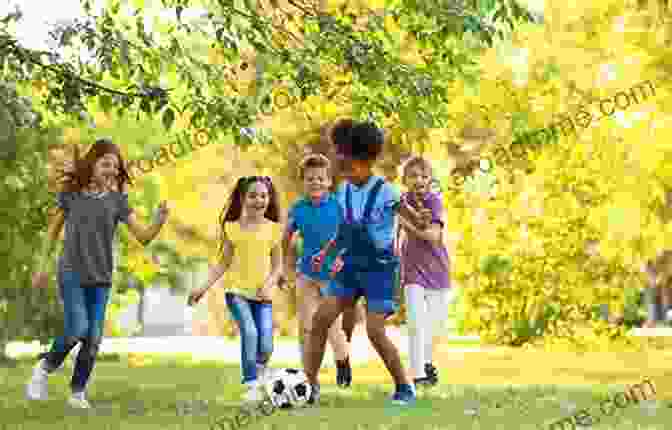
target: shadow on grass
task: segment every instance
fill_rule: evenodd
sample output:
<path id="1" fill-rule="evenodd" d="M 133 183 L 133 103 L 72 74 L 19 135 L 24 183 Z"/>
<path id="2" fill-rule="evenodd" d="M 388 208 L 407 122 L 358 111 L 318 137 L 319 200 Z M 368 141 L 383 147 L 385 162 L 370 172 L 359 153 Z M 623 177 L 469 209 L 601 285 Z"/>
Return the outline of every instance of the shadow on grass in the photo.
<path id="1" fill-rule="evenodd" d="M 25 383 L 30 374 L 33 362 L 20 362 L 16 369 L 0 369 L 0 381 L 5 389 L 0 398 L 0 430 L 28 429 L 32 430 L 61 429 L 75 430 L 92 428 L 133 430 L 194 429 L 210 430 L 217 419 L 238 414 L 242 391 L 239 367 L 211 362 L 183 362 L 175 357 L 156 357 L 147 367 L 129 368 L 122 362 L 101 362 L 96 368 L 88 395 L 94 409 L 85 413 L 70 411 L 65 405 L 72 365 L 50 378 L 50 400 L 42 403 L 28 403 L 23 397 Z M 568 415 L 573 407 L 589 407 L 595 405 L 604 394 L 604 387 L 588 388 L 561 388 L 554 386 L 534 386 L 514 387 L 474 385 L 443 385 L 419 392 L 417 404 L 411 408 L 393 407 L 387 401 L 393 388 L 391 384 L 366 385 L 357 383 L 355 374 L 354 386 L 346 391 L 324 382 L 320 407 L 276 411 L 273 415 L 252 421 L 245 429 L 294 429 L 299 427 L 342 430 L 359 429 L 391 430 L 411 427 L 418 430 L 431 429 L 546 429 L 548 424 Z M 604 421 L 612 429 L 622 430 L 644 426 L 649 429 L 662 430 L 672 419 L 672 411 L 667 408 L 646 408 L 633 406 Z"/>

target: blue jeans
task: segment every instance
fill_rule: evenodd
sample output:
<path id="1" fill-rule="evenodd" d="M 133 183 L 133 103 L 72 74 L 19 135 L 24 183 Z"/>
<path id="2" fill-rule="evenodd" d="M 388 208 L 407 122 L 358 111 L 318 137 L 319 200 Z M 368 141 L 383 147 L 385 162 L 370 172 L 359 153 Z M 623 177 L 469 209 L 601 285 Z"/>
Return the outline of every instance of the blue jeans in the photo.
<path id="1" fill-rule="evenodd" d="M 273 351 L 273 334 L 272 303 L 253 300 L 228 292 L 225 296 L 228 309 L 239 328 L 241 340 L 241 365 L 244 383 L 257 380 L 257 364 L 265 365 L 269 361 Z"/>
<path id="2" fill-rule="evenodd" d="M 64 335 L 56 338 L 50 350 L 46 355 L 47 370 L 52 371 L 60 367 L 67 356 L 77 343 L 82 342 L 77 358 L 71 382 L 72 392 L 83 391 L 91 375 L 102 338 L 105 318 L 105 314 L 111 288 L 104 286 L 82 286 L 79 273 L 74 272 L 62 272 L 59 277 L 59 290 L 64 307 Z"/>

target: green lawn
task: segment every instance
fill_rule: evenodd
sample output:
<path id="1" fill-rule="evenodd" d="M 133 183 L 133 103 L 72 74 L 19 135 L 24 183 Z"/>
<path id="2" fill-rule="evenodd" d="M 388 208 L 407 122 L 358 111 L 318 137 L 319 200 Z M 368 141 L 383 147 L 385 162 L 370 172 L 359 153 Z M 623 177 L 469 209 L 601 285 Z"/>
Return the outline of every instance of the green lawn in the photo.
<path id="1" fill-rule="evenodd" d="M 68 409 L 65 402 L 71 366 L 50 378 L 50 401 L 29 404 L 24 398 L 24 385 L 30 374 L 32 363 L 22 362 L 15 368 L 0 368 L 0 385 L 3 391 L 0 401 L 0 430 L 83 429 L 195 429 L 209 429 L 212 423 L 221 417 L 237 415 L 239 408 L 238 396 L 243 392 L 239 382 L 239 368 L 213 363 L 191 364 L 180 359 L 163 356 L 147 367 L 127 368 L 124 362 L 99 362 L 88 396 L 95 410 L 85 413 Z M 385 403 L 392 386 L 355 385 L 351 391 L 338 390 L 326 380 L 323 389 L 322 407 L 276 412 L 268 417 L 262 416 L 245 427 L 249 429 L 384 429 L 465 429 L 510 430 L 548 428 L 550 423 L 570 415 L 571 403 L 580 408 L 596 407 L 608 388 L 603 386 L 591 390 L 550 387 L 491 387 L 475 385 L 442 386 L 422 392 L 416 407 L 401 409 L 391 407 Z M 672 410 L 661 403 L 647 402 L 620 409 L 610 419 L 596 415 L 602 421 L 592 429 L 665 429 L 672 420 Z M 361 367 L 353 370 L 355 377 L 367 372 L 367 368 Z M 610 393 L 622 391 L 624 387 L 608 387 Z M 450 369 L 444 369 L 441 374 L 449 380 Z"/>

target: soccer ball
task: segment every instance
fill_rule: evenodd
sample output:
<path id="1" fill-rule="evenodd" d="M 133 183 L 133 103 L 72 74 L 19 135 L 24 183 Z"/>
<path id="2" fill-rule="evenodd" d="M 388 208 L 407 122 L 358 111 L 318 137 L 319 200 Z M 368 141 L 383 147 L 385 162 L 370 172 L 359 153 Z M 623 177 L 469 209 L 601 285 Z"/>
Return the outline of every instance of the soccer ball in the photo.
<path id="1" fill-rule="evenodd" d="M 290 368 L 286 368 L 280 370 L 265 382 L 264 387 L 267 396 L 275 407 L 285 409 L 293 407 L 300 407 L 306 404 L 311 394 L 311 386 L 304 372 L 300 370 Z"/>

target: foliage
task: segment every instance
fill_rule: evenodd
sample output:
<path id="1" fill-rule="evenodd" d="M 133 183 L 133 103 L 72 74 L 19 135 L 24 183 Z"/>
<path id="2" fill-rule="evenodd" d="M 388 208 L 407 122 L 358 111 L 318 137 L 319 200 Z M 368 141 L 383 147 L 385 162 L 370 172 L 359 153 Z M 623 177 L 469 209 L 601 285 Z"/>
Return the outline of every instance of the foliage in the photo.
<path id="1" fill-rule="evenodd" d="M 346 112 L 360 118 L 373 117 L 392 130 L 393 139 L 411 139 L 422 136 L 427 128 L 445 125 L 451 118 L 446 109 L 450 85 L 462 79 L 476 81 L 475 55 L 532 16 L 513 0 L 429 3 L 406 1 L 388 2 L 382 12 L 382 4 L 354 5 L 342 2 L 322 11 L 315 4 L 167 0 L 162 2 L 163 11 L 173 11 L 175 18 L 168 19 L 140 1 L 123 7 L 120 1 L 110 0 L 100 14 L 93 12 L 89 1 L 81 1 L 86 17 L 59 26 L 52 34 L 59 49 L 41 53 L 21 45 L 12 34 L 12 24 L 20 18 L 20 10 L 0 22 L 0 54 L 3 76 L 31 85 L 32 95 L 46 123 L 68 128 L 65 140 L 66 146 L 87 142 L 105 132 L 124 144 L 128 159 L 155 153 L 171 132 L 191 141 L 199 130 L 207 130 L 208 138 L 220 144 L 214 151 L 234 143 L 248 158 L 257 160 L 273 173 L 290 172 L 301 153 L 284 144 L 277 127 L 273 128 L 272 140 L 264 139 L 264 128 L 256 124 L 283 116 L 273 104 L 274 91 L 282 88 L 300 103 L 292 110 L 303 120 L 308 111 L 312 114 L 310 123 L 296 128 L 313 130 L 305 138 L 315 139 L 315 120 L 327 122 Z M 123 291 L 131 274 L 147 285 L 161 273 L 149 254 L 139 248 L 123 231 L 118 248 L 120 264 L 114 287 Z M 144 175 L 132 196 L 132 203 L 143 216 L 150 215 L 159 194 L 177 193 L 186 204 L 185 188 L 196 185 L 180 175 L 181 183 L 170 191 L 165 174 Z M 205 149 L 181 161 L 179 170 L 198 165 L 201 174 L 191 176 L 194 181 L 213 175 L 211 170 L 203 168 Z M 190 6 L 201 7 L 207 12 L 193 21 L 182 15 Z M 174 250 L 159 247 L 153 250 L 176 262 Z M 81 61 L 73 55 L 82 49 L 90 55 L 90 61 Z M 200 248 L 211 248 L 212 239 L 197 240 Z M 267 156 L 277 150 L 286 154 L 275 158 Z M 286 185 L 289 194 L 296 189 L 291 180 Z"/>
<path id="2" fill-rule="evenodd" d="M 0 50 L 7 70 L 21 80 L 29 80 L 38 84 L 45 103 L 51 110 L 79 116 L 95 104 L 105 111 L 129 112 L 160 117 L 168 129 L 180 114 L 189 114 L 191 127 L 208 129 L 212 136 L 226 134 L 243 143 L 237 130 L 253 125 L 264 105 L 271 103 L 269 92 L 280 81 L 289 86 L 289 92 L 304 100 L 311 95 L 319 94 L 324 80 L 333 69 L 347 71 L 352 92 L 350 98 L 357 116 L 389 116 L 391 108 L 407 126 L 428 127 L 446 123 L 448 115 L 444 108 L 446 84 L 462 77 L 473 77 L 473 50 L 505 35 L 504 23 L 513 28 L 518 20 L 533 20 L 532 16 L 514 0 L 465 3 L 460 1 L 422 2 L 396 0 L 383 5 L 372 1 L 371 7 L 357 7 L 347 2 L 331 3 L 326 11 L 309 1 L 304 4 L 254 1 L 164 0 L 161 9 L 174 13 L 170 20 L 163 19 L 144 2 L 136 2 L 125 8 L 119 0 L 109 0 L 101 13 L 94 14 L 90 0 L 82 0 L 82 6 L 87 18 L 62 25 L 53 32 L 55 42 L 76 52 L 82 46 L 94 59 L 89 62 L 75 62 L 61 51 L 39 52 L 23 47 L 5 28 L 0 35 Z M 246 50 L 253 50 L 258 60 L 254 84 L 231 89 L 225 83 Z M 189 7 L 200 7 L 206 12 L 191 23 L 181 15 Z M 402 34 L 417 40 L 416 52 L 405 52 Z M 209 47 L 215 48 L 221 61 L 218 65 L 207 61 Z M 5 24 L 21 18 L 18 12 L 4 19 Z M 147 17 L 155 22 L 150 30 L 144 23 Z M 415 64 L 409 61 L 409 56 L 423 60 Z"/>
<path id="3" fill-rule="evenodd" d="M 42 127 L 40 115 L 34 110 L 30 98 L 21 95 L 23 89 L 13 81 L 0 81 L 0 129 L 13 129 L 6 139 L 0 142 L 3 148 L 11 148 L 0 161 L 0 246 L 0 334 L 0 355 L 4 354 L 4 344 L 9 338 L 32 339 L 47 339 L 62 325 L 56 290 L 37 291 L 30 288 L 31 277 L 37 254 L 35 249 L 41 249 L 46 223 L 47 210 L 53 203 L 47 191 L 46 175 L 35 174 L 45 170 L 47 145 L 58 135 L 59 131 Z"/>
<path id="4" fill-rule="evenodd" d="M 478 331 L 486 341 L 511 344 L 534 343 L 543 332 L 546 347 L 571 345 L 593 348 L 615 340 L 637 346 L 623 337 L 625 329 L 610 327 L 594 317 L 593 306 L 606 303 L 620 313 L 632 291 L 645 286 L 639 266 L 669 246 L 666 192 L 669 188 L 669 141 L 660 128 L 669 119 L 669 107 L 664 103 L 670 33 L 648 10 L 633 9 L 616 1 L 604 1 L 583 5 L 576 2 L 566 6 L 572 15 L 557 10 L 547 28 L 514 33 L 512 43 L 486 52 L 481 61 L 485 74 L 476 93 L 459 84 L 456 88 L 451 111 L 495 132 L 475 158 L 491 159 L 497 182 L 497 195 L 475 194 L 457 177 L 444 178 L 443 188 L 456 191 L 447 201 L 450 225 L 464 233 L 455 261 L 456 277 L 464 287 L 469 329 Z M 512 149 L 511 144 L 519 134 L 545 126 L 553 115 L 592 109 L 598 102 L 648 79 L 656 83 L 657 96 L 602 121 L 577 134 L 547 145 Z M 497 270 L 499 256 L 506 256 L 510 270 Z M 595 80 L 602 86 L 593 88 Z"/>

